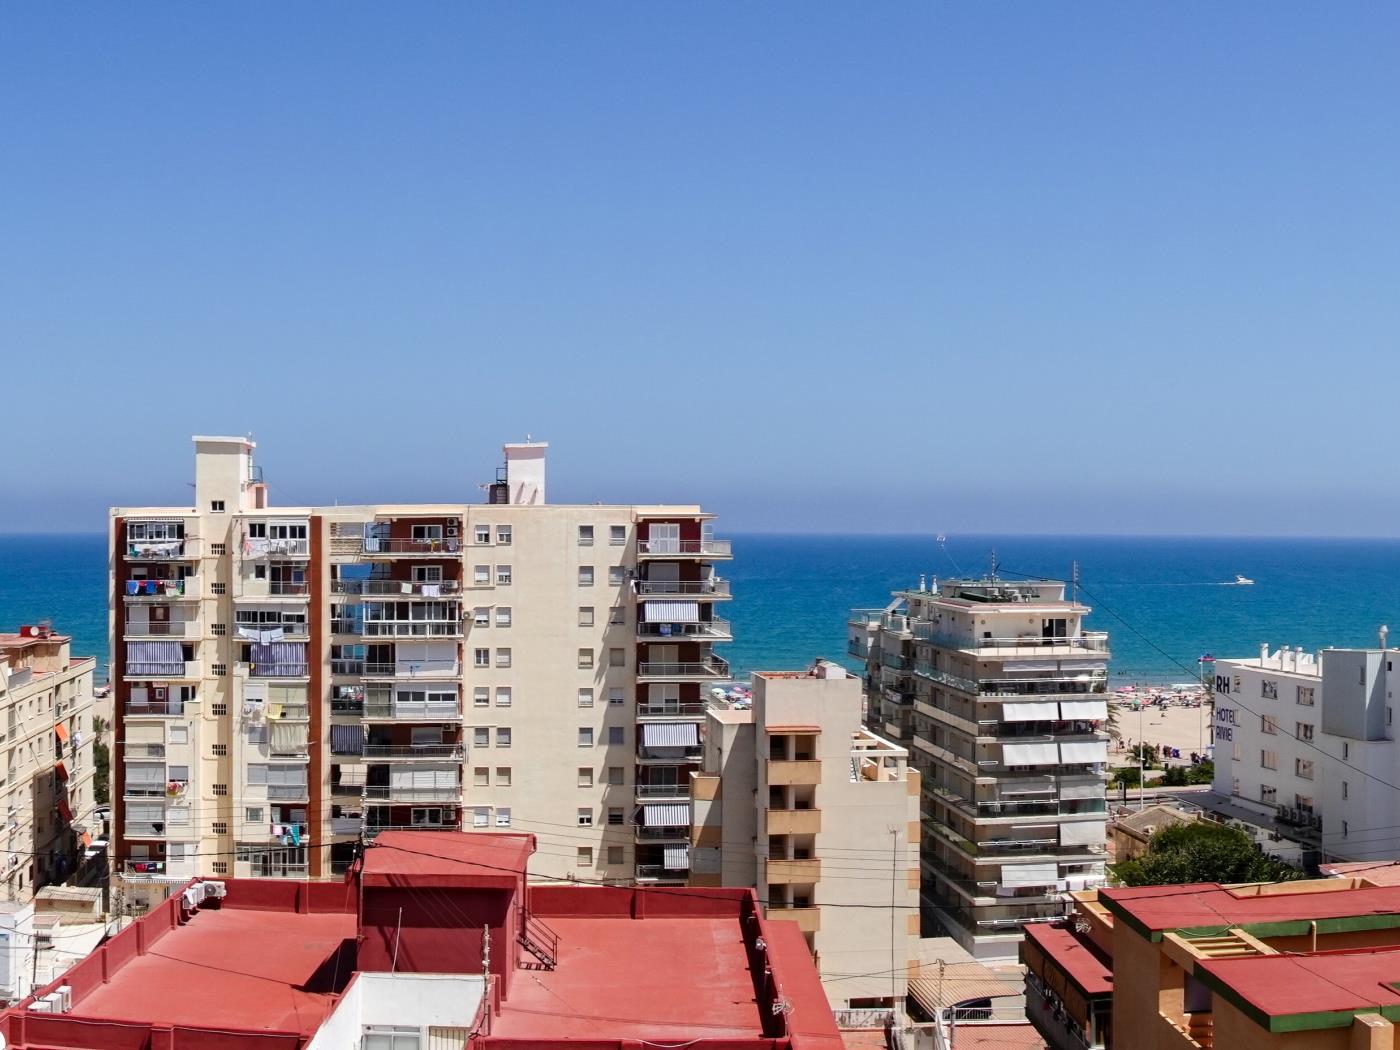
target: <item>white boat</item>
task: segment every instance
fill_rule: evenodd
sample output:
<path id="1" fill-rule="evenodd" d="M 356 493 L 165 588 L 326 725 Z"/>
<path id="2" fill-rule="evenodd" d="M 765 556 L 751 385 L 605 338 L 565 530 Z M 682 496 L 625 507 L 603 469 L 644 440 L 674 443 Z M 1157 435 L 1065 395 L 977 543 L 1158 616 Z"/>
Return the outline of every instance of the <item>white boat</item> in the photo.
<path id="1" fill-rule="evenodd" d="M 1233 585 L 1245 586 L 1243 585 L 1253 585 L 1255 581 L 1242 575 L 1237 574 Z"/>

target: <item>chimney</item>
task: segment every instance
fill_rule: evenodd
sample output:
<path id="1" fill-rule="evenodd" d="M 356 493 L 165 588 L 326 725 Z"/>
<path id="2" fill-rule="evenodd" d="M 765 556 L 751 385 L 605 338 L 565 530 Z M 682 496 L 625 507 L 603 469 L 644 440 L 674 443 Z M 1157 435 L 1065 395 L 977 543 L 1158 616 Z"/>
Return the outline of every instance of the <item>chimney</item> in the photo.
<path id="1" fill-rule="evenodd" d="M 508 494 L 508 502 L 512 504 L 545 505 L 545 458 L 548 447 L 548 442 L 535 442 L 527 438 L 527 442 L 507 444 L 503 447 L 505 458 L 506 483 Z"/>

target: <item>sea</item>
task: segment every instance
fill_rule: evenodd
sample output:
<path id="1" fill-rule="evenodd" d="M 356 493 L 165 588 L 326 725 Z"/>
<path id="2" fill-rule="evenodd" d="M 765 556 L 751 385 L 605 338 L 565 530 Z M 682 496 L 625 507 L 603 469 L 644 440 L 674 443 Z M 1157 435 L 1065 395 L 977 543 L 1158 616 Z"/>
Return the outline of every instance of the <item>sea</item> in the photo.
<path id="1" fill-rule="evenodd" d="M 738 678 L 756 670 L 800 669 L 819 656 L 846 662 L 846 621 L 852 609 L 884 607 L 893 591 L 950 576 L 983 576 L 995 569 L 1006 580 L 1042 577 L 1069 580 L 1077 564 L 1080 599 L 1093 609 L 1087 627 L 1110 633 L 1114 684 L 1186 682 L 1197 678 L 1203 657 L 1256 656 L 1261 643 L 1316 649 L 1327 646 L 1373 646 L 1381 624 L 1400 624 L 1400 540 L 1187 538 L 1076 536 L 810 535 L 734 534 L 734 559 L 718 569 L 732 581 L 733 598 L 721 613 L 733 622 L 735 641 L 719 649 Z M 0 631 L 45 620 L 73 637 L 75 654 L 98 654 L 99 678 L 107 664 L 107 555 L 104 535 L 0 535 Z M 1238 574 L 1256 581 L 1248 587 L 1232 584 Z"/>

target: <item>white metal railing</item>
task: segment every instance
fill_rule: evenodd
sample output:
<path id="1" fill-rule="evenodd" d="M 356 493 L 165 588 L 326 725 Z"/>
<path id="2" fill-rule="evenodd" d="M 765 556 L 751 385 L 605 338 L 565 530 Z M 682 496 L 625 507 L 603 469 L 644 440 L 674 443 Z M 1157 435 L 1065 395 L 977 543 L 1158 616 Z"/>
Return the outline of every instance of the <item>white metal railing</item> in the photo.
<path id="1" fill-rule="evenodd" d="M 193 560 L 200 557 L 200 545 L 196 538 L 178 538 L 161 540 L 151 539 L 135 540 L 127 539 L 126 560 L 139 562 L 157 561 Z"/>
<path id="2" fill-rule="evenodd" d="M 418 721 L 455 720 L 462 716 L 458 702 L 454 699 L 446 702 L 437 702 L 409 700 L 366 700 L 363 705 L 362 716 L 367 719 Z"/>
<path id="3" fill-rule="evenodd" d="M 666 640 L 691 638 L 714 639 L 727 639 L 733 636 L 729 620 L 717 619 L 692 623 L 657 623 L 639 622 L 637 626 L 638 636 L 642 638 Z"/>
<path id="4" fill-rule="evenodd" d="M 248 538 L 243 541 L 243 557 L 248 558 L 257 558 L 275 556 L 308 557 L 310 553 L 310 538 L 259 538 Z"/>
<path id="5" fill-rule="evenodd" d="M 124 634 L 126 638 L 160 637 L 192 637 L 198 633 L 199 623 L 192 621 L 136 621 L 128 620 L 125 626 Z"/>
<path id="6" fill-rule="evenodd" d="M 308 799 L 308 785 L 304 784 L 280 785 L 271 784 L 266 786 L 267 796 L 270 800 L 295 801 Z"/>
<path id="7" fill-rule="evenodd" d="M 639 544 L 639 554 L 661 557 L 685 555 L 704 555 L 720 557 L 732 556 L 732 541 L 707 539 L 695 540 L 671 539 L 645 540 Z"/>
<path id="8" fill-rule="evenodd" d="M 459 538 L 422 539 L 405 539 L 397 538 L 365 537 L 362 542 L 362 551 L 367 554 L 449 555 L 458 553 L 463 549 Z"/>
<path id="9" fill-rule="evenodd" d="M 461 785 L 424 787 L 420 786 L 403 787 L 392 785 L 366 785 L 363 790 L 363 798 L 367 801 L 381 801 L 411 803 L 416 802 L 456 802 L 461 796 Z"/>
<path id="10" fill-rule="evenodd" d="M 425 638 L 460 637 L 463 633 L 463 628 L 460 618 L 455 617 L 450 619 L 429 621 L 423 620 L 408 621 L 364 619 L 362 626 L 361 636 L 368 638 Z"/>
<path id="11" fill-rule="evenodd" d="M 197 598 L 201 596 L 198 577 L 188 576 L 182 579 L 152 580 L 154 579 L 128 580 L 125 586 L 125 598 L 129 600 L 150 601 Z"/>
<path id="12" fill-rule="evenodd" d="M 462 589 L 461 581 L 447 580 L 430 582 L 397 580 L 361 579 L 357 580 L 331 580 L 331 592 L 341 594 L 413 598 L 421 597 L 430 599 L 460 593 Z"/>
<path id="13" fill-rule="evenodd" d="M 361 673 L 366 676 L 401 678 L 450 678 L 458 675 L 460 665 L 458 661 L 440 660 L 425 660 L 413 662 L 377 662 L 363 661 Z M 339 673 L 356 673 L 354 672 L 335 672 Z"/>
<path id="14" fill-rule="evenodd" d="M 728 662 L 717 656 L 704 661 L 686 662 L 644 662 L 639 665 L 638 672 L 640 676 L 664 678 L 693 678 L 728 677 L 730 671 Z"/>
<path id="15" fill-rule="evenodd" d="M 693 596 L 700 597 L 731 596 L 730 582 L 726 579 L 717 578 L 707 581 L 661 581 L 639 580 L 633 582 L 637 594 L 644 597 L 661 596 Z"/>
<path id="16" fill-rule="evenodd" d="M 377 758 L 446 759 L 454 759 L 461 758 L 463 754 L 463 744 L 450 744 L 397 745 L 369 744 L 363 745 L 363 754 L 366 759 Z"/>

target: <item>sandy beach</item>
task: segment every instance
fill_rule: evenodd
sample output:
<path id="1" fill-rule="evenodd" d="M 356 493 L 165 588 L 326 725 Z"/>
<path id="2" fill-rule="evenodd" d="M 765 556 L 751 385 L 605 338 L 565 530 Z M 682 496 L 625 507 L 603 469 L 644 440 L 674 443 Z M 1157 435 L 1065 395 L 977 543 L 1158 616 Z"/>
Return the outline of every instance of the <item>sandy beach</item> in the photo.
<path id="1" fill-rule="evenodd" d="M 1166 759 L 1168 765 L 1191 765 L 1191 752 L 1207 755 L 1211 740 L 1212 705 L 1205 691 L 1181 692 L 1153 688 L 1110 694 L 1110 702 L 1116 710 L 1121 740 L 1110 744 L 1110 766 L 1131 765 L 1127 749 L 1140 741 L 1179 750 L 1181 757 Z"/>

